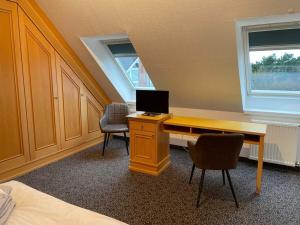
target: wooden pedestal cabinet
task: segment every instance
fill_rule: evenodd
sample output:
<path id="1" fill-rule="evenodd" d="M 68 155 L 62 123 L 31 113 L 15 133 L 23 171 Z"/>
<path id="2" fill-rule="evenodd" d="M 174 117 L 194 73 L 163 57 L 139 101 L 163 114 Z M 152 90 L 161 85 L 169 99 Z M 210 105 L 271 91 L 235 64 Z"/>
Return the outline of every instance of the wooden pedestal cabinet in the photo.
<path id="1" fill-rule="evenodd" d="M 136 171 L 153 175 L 159 175 L 163 170 L 167 168 L 170 163 L 169 148 L 169 134 L 163 132 L 161 128 L 161 123 L 170 117 L 169 115 L 161 115 L 153 117 L 138 115 L 140 114 L 132 114 L 128 116 L 129 121 L 130 137 L 130 159 L 129 170 Z"/>

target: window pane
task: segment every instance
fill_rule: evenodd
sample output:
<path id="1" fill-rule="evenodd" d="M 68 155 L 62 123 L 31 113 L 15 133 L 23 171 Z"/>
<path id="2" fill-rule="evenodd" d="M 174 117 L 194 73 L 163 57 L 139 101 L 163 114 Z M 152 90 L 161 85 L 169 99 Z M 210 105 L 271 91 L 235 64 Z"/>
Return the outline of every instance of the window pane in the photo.
<path id="1" fill-rule="evenodd" d="M 154 89 L 154 87 L 146 71 L 139 58 L 140 57 L 134 56 L 123 56 L 119 57 L 115 57 L 116 60 L 122 69 L 124 73 L 130 81 L 134 87 L 135 88 Z"/>
<path id="2" fill-rule="evenodd" d="M 288 50 L 284 50 L 250 51 L 251 74 L 250 80 L 251 90 L 261 90 L 284 91 L 300 91 L 300 49 L 290 49 Z"/>

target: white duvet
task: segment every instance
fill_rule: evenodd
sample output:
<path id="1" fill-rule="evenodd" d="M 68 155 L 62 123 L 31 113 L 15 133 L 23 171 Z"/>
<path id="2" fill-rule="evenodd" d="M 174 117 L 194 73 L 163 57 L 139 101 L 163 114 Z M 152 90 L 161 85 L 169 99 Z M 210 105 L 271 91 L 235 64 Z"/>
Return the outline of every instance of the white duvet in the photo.
<path id="1" fill-rule="evenodd" d="M 124 225 L 126 224 L 124 223 L 112 218 L 87 210 L 70 204 L 46 194 L 32 188 L 19 182 L 15 181 L 11 181 L 4 184 L 11 186 L 13 189 L 11 194 L 13 199 L 16 203 L 16 207 L 7 221 L 7 225 L 51 225 L 55 224 L 72 225 Z"/>

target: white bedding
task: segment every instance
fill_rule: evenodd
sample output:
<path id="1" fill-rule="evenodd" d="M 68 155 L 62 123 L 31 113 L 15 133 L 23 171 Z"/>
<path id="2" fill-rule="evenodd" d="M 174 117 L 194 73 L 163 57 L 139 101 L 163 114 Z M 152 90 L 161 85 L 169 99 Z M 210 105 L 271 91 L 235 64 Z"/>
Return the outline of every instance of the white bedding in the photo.
<path id="1" fill-rule="evenodd" d="M 32 188 L 26 185 L 16 181 L 11 181 L 4 184 L 11 186 L 13 189 L 11 194 L 16 204 L 15 208 L 8 220 L 7 225 L 52 225 L 54 224 L 75 225 L 125 225 L 126 224 L 117 220 L 70 204 L 46 194 Z"/>

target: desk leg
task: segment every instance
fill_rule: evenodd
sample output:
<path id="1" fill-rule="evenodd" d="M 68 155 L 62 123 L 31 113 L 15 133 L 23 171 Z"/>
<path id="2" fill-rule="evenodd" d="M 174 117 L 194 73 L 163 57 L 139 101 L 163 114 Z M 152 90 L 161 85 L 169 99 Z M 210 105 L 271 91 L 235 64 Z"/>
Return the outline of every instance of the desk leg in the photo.
<path id="1" fill-rule="evenodd" d="M 260 194 L 261 190 L 262 182 L 263 164 L 264 148 L 264 136 L 260 136 L 259 146 L 258 153 L 258 161 L 257 170 L 256 187 L 256 193 L 259 194 Z"/>

